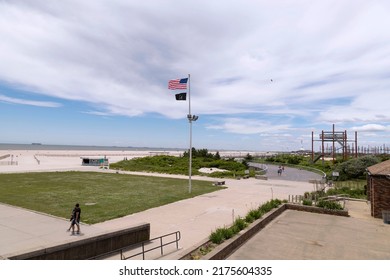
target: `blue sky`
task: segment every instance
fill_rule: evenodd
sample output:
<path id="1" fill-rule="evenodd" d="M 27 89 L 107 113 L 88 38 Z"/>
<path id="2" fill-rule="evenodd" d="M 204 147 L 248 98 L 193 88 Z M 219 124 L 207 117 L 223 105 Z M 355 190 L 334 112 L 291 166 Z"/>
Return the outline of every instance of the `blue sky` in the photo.
<path id="1" fill-rule="evenodd" d="M 193 123 L 193 144 L 196 148 L 253 150 L 257 151 L 311 149 L 311 131 L 317 135 L 323 130 L 331 130 L 334 123 L 337 130 L 348 130 L 350 140 L 357 130 L 359 146 L 381 146 L 390 144 L 390 31 L 390 2 L 385 0 L 371 1 L 308 1 L 304 0 L 278 1 L 242 1 L 164 0 L 132 1 L 74 0 L 52 1 L 2 0 L 0 4 L 0 143 L 25 143 L 40 142 L 48 144 L 139 146 L 177 148 L 187 148 L 189 143 L 188 103 L 174 100 L 174 92 L 167 88 L 168 80 L 187 77 L 191 73 L 191 111 L 200 119 Z"/>

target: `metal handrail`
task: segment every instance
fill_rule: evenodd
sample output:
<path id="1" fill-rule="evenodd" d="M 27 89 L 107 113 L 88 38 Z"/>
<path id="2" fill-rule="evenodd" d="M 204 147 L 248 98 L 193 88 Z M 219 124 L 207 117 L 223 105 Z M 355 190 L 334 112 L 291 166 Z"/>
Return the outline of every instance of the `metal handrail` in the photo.
<path id="1" fill-rule="evenodd" d="M 155 250 L 160 248 L 161 252 L 161 255 L 163 255 L 163 248 L 168 245 L 175 243 L 176 243 L 176 248 L 179 249 L 178 241 L 181 239 L 181 235 L 180 231 L 178 231 L 158 237 L 145 241 L 133 245 L 130 247 L 135 247 L 141 245 L 142 251 L 142 252 L 125 257 L 123 253 L 123 251 L 127 249 L 125 248 L 120 249 L 121 260 L 127 260 L 134 257 L 141 255 L 142 255 L 144 261 L 145 259 L 145 253 Z M 160 245 L 157 246 L 149 249 L 145 250 L 145 243 L 149 243 L 155 240 L 160 240 Z M 172 236 L 170 235 L 175 235 L 175 240 L 168 242 L 163 244 L 163 238 L 165 237 Z"/>

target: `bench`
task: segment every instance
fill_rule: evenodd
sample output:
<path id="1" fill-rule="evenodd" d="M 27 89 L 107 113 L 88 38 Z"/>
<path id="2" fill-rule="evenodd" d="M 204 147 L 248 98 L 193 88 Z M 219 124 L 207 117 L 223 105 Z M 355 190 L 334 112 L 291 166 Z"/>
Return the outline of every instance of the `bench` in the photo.
<path id="1" fill-rule="evenodd" d="M 225 181 L 216 181 L 212 184 L 215 186 L 225 185 Z"/>
<path id="2" fill-rule="evenodd" d="M 268 180 L 268 177 L 264 175 L 255 175 L 255 179 Z"/>

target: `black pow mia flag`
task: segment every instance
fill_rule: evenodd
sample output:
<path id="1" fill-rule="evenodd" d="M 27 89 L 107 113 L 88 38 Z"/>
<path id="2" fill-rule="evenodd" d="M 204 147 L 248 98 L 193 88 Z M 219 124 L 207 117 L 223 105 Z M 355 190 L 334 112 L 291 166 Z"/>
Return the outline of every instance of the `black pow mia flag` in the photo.
<path id="1" fill-rule="evenodd" d="M 176 100 L 181 101 L 185 101 L 186 99 L 186 92 L 182 92 L 184 93 L 175 94 Z"/>

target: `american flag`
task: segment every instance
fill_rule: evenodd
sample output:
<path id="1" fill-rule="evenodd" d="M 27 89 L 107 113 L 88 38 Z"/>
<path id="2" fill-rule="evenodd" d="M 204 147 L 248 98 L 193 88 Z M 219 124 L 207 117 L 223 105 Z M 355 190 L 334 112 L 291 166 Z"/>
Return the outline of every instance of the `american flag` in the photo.
<path id="1" fill-rule="evenodd" d="M 182 79 L 178 79 L 170 80 L 168 84 L 168 89 L 174 90 L 179 89 L 185 89 L 187 88 L 187 84 L 188 78 L 184 78 Z"/>

